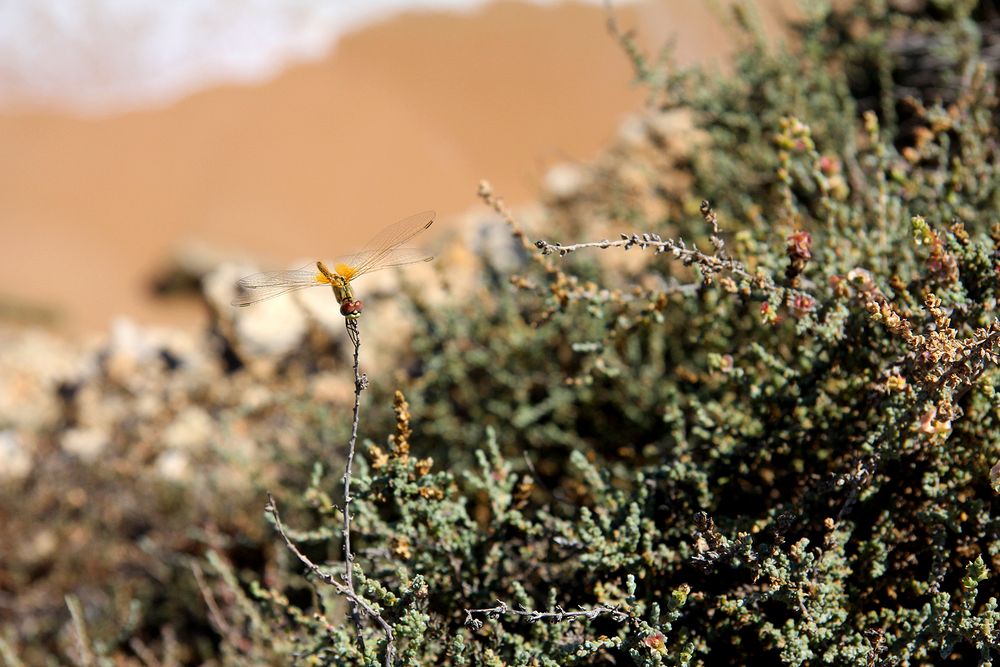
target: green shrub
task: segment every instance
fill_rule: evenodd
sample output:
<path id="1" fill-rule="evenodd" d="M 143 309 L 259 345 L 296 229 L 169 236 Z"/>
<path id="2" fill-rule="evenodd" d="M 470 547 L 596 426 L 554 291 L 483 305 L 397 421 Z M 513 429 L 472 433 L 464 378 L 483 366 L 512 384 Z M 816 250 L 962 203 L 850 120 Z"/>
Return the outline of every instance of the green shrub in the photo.
<path id="1" fill-rule="evenodd" d="M 487 261 L 485 285 L 471 304 L 417 307 L 413 373 L 396 399 L 397 431 L 384 445 L 370 445 L 358 474 L 353 533 L 357 590 L 392 628 L 400 664 L 864 664 L 989 660 L 1000 632 L 994 578 L 1000 551 L 990 468 L 1000 459 L 997 292 L 1000 272 L 994 80 L 978 53 L 985 36 L 984 9 L 967 2 L 939 2 L 908 12 L 874 1 L 839 11 L 813 8 L 794 47 L 769 50 L 744 14 L 746 49 L 730 77 L 671 71 L 651 63 L 613 26 L 651 92 L 642 145 L 619 149 L 590 170 L 581 189 L 549 204 L 549 224 L 536 248 L 485 183 L 480 195 L 508 219 L 531 256 L 513 276 Z M 299 664 L 383 663 L 385 634 L 368 618 L 364 656 L 332 590 L 311 576 L 309 587 L 292 576 L 265 593 L 267 618 L 294 639 Z M 318 532 L 299 535 L 303 548 L 330 559 L 329 572 L 339 572 L 335 474 L 318 469 L 305 500 L 316 510 Z M 661 121 L 683 107 L 708 139 L 670 162 L 689 176 L 683 187 L 665 180 Z M 387 395 L 381 393 L 368 412 L 384 433 Z M 606 261 L 624 250 L 646 256 L 639 265 Z M 280 597 L 314 591 L 304 607 Z M 632 230 L 615 236 L 613 222 L 625 220 Z"/>
<path id="2" fill-rule="evenodd" d="M 903 4 L 870 0 L 837 11 L 813 2 L 792 47 L 768 48 L 748 12 L 737 12 L 744 47 L 731 76 L 674 70 L 648 58 L 611 22 L 651 101 L 623 140 L 588 168 L 573 191 L 550 194 L 537 243 L 484 182 L 479 194 L 511 227 L 518 267 L 487 254 L 474 299 L 434 305 L 417 289 L 411 293 L 410 355 L 393 382 L 379 377 L 361 411 L 362 434 L 390 434 L 359 444 L 350 502 L 353 584 L 343 579 L 341 431 L 321 401 L 268 408 L 268 439 L 289 433 L 324 453 L 300 498 L 287 491 L 308 472 L 301 467 L 266 476 L 277 497 L 268 517 L 285 538 L 210 551 L 192 570 L 211 625 L 182 636 L 218 664 L 405 665 L 720 664 L 990 664 L 1000 631 L 994 570 L 1000 566 L 1000 527 L 991 507 L 1000 486 L 997 293 L 1000 286 L 1000 225 L 997 220 L 997 103 L 990 60 L 992 4 L 941 0 Z"/>

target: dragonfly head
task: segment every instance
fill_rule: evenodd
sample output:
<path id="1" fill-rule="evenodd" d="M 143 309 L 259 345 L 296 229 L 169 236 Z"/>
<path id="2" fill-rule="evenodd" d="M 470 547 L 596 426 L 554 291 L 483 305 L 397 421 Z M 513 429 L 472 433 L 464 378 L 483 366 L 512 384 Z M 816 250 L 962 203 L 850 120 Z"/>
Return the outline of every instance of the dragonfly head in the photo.
<path id="1" fill-rule="evenodd" d="M 361 300 L 357 300 L 347 297 L 341 303 L 340 311 L 343 316 L 348 319 L 358 319 L 360 316 L 363 309 L 363 303 Z"/>

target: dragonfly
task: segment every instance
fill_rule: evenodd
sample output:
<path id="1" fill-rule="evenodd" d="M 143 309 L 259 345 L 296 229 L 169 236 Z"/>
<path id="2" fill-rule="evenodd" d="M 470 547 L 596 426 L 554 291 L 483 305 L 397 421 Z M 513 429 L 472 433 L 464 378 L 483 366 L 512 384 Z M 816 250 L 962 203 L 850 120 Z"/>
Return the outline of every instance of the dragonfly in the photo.
<path id="1" fill-rule="evenodd" d="M 331 288 L 340 306 L 340 313 L 349 320 L 359 319 L 364 306 L 363 302 L 357 299 L 351 283 L 360 276 L 383 269 L 430 261 L 434 258 L 420 249 L 404 245 L 434 223 L 435 211 L 425 211 L 411 216 L 387 227 L 374 236 L 356 253 L 338 258 L 328 263 L 319 261 L 297 270 L 258 273 L 240 279 L 237 283 L 238 296 L 232 302 L 233 306 L 245 307 L 285 294 L 312 287 L 327 286 Z"/>

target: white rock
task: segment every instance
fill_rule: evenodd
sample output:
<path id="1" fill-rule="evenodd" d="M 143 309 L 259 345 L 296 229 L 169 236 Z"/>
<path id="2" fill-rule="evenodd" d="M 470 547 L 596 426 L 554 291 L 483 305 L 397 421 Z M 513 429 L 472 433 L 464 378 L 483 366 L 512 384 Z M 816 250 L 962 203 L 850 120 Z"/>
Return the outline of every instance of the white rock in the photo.
<path id="1" fill-rule="evenodd" d="M 500 217 L 493 217 L 485 218 L 479 216 L 469 219 L 468 223 L 462 227 L 461 233 L 465 244 L 476 255 L 484 257 L 502 272 L 513 272 L 524 264 L 523 251 L 518 241 L 512 236 L 510 227 Z"/>
<path id="2" fill-rule="evenodd" d="M 202 292 L 209 304 L 221 314 L 236 314 L 239 310 L 230 303 L 237 296 L 236 283 L 241 277 L 259 272 L 258 268 L 250 264 L 238 263 L 223 263 L 205 275 L 201 281 Z"/>
<path id="3" fill-rule="evenodd" d="M 270 406 L 274 402 L 275 398 L 274 394 L 271 389 L 264 385 L 260 384 L 254 384 L 240 392 L 240 405 L 243 410 L 249 412 Z"/>
<path id="4" fill-rule="evenodd" d="M 204 409 L 196 406 L 188 406 L 179 413 L 167 428 L 163 436 L 163 443 L 167 448 L 191 451 L 200 451 L 209 447 L 212 443 L 213 438 L 217 436 L 212 418 Z"/>
<path id="5" fill-rule="evenodd" d="M 568 200 L 579 192 L 588 180 L 588 176 L 584 168 L 580 165 L 572 163 L 561 163 L 550 168 L 544 176 L 544 189 L 552 196 L 558 200 Z"/>
<path id="6" fill-rule="evenodd" d="M 619 141 L 627 147 L 635 148 L 641 146 L 646 143 L 648 138 L 647 125 L 643 118 L 637 114 L 629 114 L 623 118 L 619 125 L 617 134 Z"/>
<path id="7" fill-rule="evenodd" d="M 108 344 L 108 350 L 111 355 L 119 355 L 140 362 L 147 362 L 155 358 L 159 355 L 160 346 L 156 343 L 154 334 L 150 331 L 141 327 L 128 317 L 121 316 L 114 319 Z"/>
<path id="8" fill-rule="evenodd" d="M 169 450 L 160 454 L 157 458 L 155 464 L 155 470 L 160 477 L 171 482 L 183 482 L 191 478 L 191 467 L 189 457 L 187 453 L 176 450 Z"/>
<path id="9" fill-rule="evenodd" d="M 237 295 L 236 283 L 240 278 L 257 272 L 254 267 L 238 264 L 224 264 L 203 279 L 203 291 L 207 300 L 221 315 L 232 317 L 235 327 L 236 336 L 243 350 L 251 355 L 280 356 L 286 354 L 302 343 L 308 328 L 308 318 L 298 299 L 299 293 L 281 295 L 246 307 L 232 307 L 232 301 Z"/>
<path id="10" fill-rule="evenodd" d="M 0 479 L 11 481 L 17 481 L 23 479 L 30 473 L 33 463 L 33 453 L 29 448 L 25 438 L 12 430 L 0 431 Z"/>
<path id="11" fill-rule="evenodd" d="M 279 356 L 289 353 L 302 344 L 308 329 L 308 319 L 301 306 L 294 301 L 294 297 L 285 295 L 242 309 L 235 322 L 237 338 L 244 350 L 252 354 Z"/>
<path id="12" fill-rule="evenodd" d="M 663 152 L 679 157 L 687 156 L 693 153 L 699 146 L 703 145 L 709 141 L 709 136 L 706 132 L 695 127 L 693 114 L 689 110 L 683 109 L 676 109 L 668 111 L 649 115 L 646 120 L 649 133 L 655 137 L 659 143 L 663 145 Z"/>
<path id="13" fill-rule="evenodd" d="M 0 423 L 25 431 L 31 431 L 55 424 L 62 418 L 62 403 L 55 390 L 60 382 L 75 382 L 80 378 L 93 376 L 96 367 L 93 363 L 94 354 L 84 353 L 84 347 L 78 340 L 68 341 L 39 330 L 18 331 L 0 330 Z"/>
<path id="14" fill-rule="evenodd" d="M 76 456 L 84 462 L 91 463 L 97 460 L 110 443 L 109 435 L 100 428 L 73 428 L 62 434 L 61 445 L 63 450 Z"/>

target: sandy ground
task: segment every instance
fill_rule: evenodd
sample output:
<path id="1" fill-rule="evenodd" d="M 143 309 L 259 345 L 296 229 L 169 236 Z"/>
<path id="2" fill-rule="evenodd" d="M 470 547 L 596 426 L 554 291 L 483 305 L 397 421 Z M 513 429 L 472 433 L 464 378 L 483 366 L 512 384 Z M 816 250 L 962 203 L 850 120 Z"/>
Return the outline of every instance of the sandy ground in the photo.
<path id="1" fill-rule="evenodd" d="M 0 317 L 9 320 L 33 316 L 24 306 L 52 309 L 64 331 L 100 330 L 117 314 L 126 313 L 141 322 L 196 322 L 198 307 L 151 297 L 150 278 L 184 244 L 196 240 L 227 253 L 250 255 L 279 266 L 295 258 L 342 254 L 382 226 L 416 211 L 434 207 L 442 220 L 478 205 L 475 195 L 477 180 L 487 177 L 510 202 L 529 201 L 548 166 L 564 160 L 590 160 L 614 133 L 624 113 L 641 105 L 642 92 L 631 85 L 631 67 L 606 32 L 602 8 L 567 4 L 546 8 L 503 2 L 471 14 L 406 14 L 346 37 L 324 61 L 292 66 L 278 78 L 262 85 L 219 88 L 196 94 L 169 107 L 102 118 L 77 118 L 53 112 L 0 115 Z M 676 33 L 679 61 L 723 58 L 729 49 L 727 34 L 702 0 L 673 0 L 644 4 L 617 12 L 624 26 L 639 26 L 650 44 Z"/>

